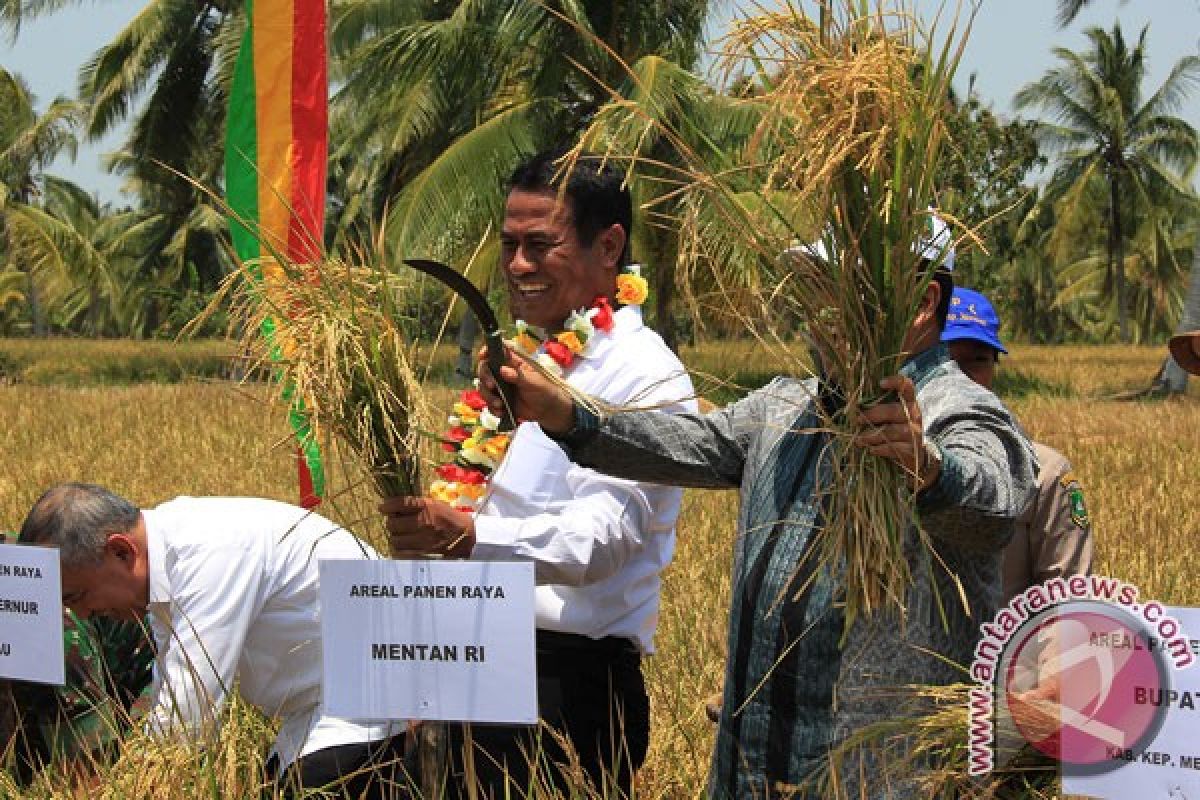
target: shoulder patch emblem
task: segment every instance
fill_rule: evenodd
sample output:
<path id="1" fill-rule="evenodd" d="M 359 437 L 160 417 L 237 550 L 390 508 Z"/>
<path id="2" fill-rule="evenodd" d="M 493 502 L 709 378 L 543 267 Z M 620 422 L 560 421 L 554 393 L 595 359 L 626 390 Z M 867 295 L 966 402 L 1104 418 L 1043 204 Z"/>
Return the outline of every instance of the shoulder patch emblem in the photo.
<path id="1" fill-rule="evenodd" d="M 1088 530 L 1090 526 L 1090 520 L 1088 511 L 1086 506 L 1082 489 L 1076 482 L 1074 485 L 1068 488 L 1067 494 L 1072 522 L 1078 527 L 1083 530 Z"/>

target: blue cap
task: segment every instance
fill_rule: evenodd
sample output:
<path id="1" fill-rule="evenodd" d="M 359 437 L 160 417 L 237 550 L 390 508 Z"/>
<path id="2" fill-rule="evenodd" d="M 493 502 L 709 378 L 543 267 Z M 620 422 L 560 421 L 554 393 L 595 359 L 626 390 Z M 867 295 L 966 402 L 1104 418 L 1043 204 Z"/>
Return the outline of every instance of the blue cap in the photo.
<path id="1" fill-rule="evenodd" d="M 998 316 L 989 300 L 981 293 L 968 289 L 955 287 L 945 325 L 941 338 L 944 343 L 959 340 L 973 340 L 982 342 L 1003 353 L 1009 353 L 998 337 L 999 325 Z"/>

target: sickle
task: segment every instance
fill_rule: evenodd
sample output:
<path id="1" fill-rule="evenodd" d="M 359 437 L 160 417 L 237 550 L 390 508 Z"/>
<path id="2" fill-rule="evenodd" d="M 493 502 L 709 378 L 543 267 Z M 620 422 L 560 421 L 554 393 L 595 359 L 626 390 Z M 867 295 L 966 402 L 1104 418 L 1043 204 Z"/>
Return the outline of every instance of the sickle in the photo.
<path id="1" fill-rule="evenodd" d="M 428 259 L 405 259 L 403 263 L 434 278 L 444 284 L 463 299 L 483 329 L 487 348 L 487 358 L 488 366 L 497 383 L 497 387 L 505 407 L 501 417 L 500 430 L 510 430 L 514 427 L 510 409 L 514 408 L 512 400 L 513 389 L 509 383 L 500 379 L 500 368 L 505 364 L 505 348 L 497 318 L 481 291 L 459 272 L 444 264 Z"/>

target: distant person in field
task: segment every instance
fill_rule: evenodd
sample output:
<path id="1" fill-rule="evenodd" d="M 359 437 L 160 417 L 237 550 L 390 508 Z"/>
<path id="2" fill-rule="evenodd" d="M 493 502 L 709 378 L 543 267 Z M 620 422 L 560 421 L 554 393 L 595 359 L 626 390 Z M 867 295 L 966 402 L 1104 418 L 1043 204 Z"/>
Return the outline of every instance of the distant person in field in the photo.
<path id="1" fill-rule="evenodd" d="M 1013 539 L 1005 550 L 1003 573 L 1003 605 L 1029 587 L 1056 577 L 1091 573 L 1093 557 L 1093 538 L 1090 518 L 1081 486 L 1065 456 L 1046 445 L 1035 441 L 1033 445 L 1040 468 L 1037 479 L 1037 493 L 1017 521 Z M 950 355 L 968 377 L 988 389 L 992 389 L 1000 355 L 1008 352 L 999 339 L 999 319 L 992 305 L 984 295 L 969 289 L 955 288 L 941 340 L 948 345 Z"/>
<path id="2" fill-rule="evenodd" d="M 1171 353 L 1177 364 L 1187 372 L 1193 375 L 1200 375 L 1200 330 L 1175 335 L 1170 339 L 1169 348 Z"/>
<path id="3" fill-rule="evenodd" d="M 930 240 L 916 243 L 928 269 L 936 269 L 904 342 L 905 366 L 882 384 L 897 399 L 860 410 L 864 428 L 855 443 L 901 466 L 917 491 L 916 512 L 937 554 L 918 548 L 912 525 L 906 538 L 913 578 L 903 621 L 892 608 L 861 615 L 846 629 L 840 603 L 846 576 L 833 564 L 817 568 L 814 553 L 822 535 L 823 503 L 835 472 L 828 435 L 821 432 L 816 403 L 837 402 L 819 381 L 781 377 L 729 406 L 706 414 L 663 414 L 635 411 L 601 415 L 578 403 L 525 362 L 511 356 L 501 376 L 516 386 L 516 415 L 537 422 L 576 462 L 625 479 L 672 485 L 740 490 L 725 687 L 708 793 L 719 799 L 819 796 L 820 770 L 833 767 L 846 797 L 917 798 L 924 760 L 906 761 L 914 744 L 905 728 L 887 743 L 888 753 L 851 748 L 837 764 L 829 756 L 854 733 L 930 709 L 904 692 L 913 685 L 949 685 L 964 680 L 958 664 L 970 664 L 982 623 L 991 619 L 999 599 L 1001 553 L 1031 495 L 1035 473 L 1033 450 L 1002 403 L 959 371 L 939 340 L 953 286 L 948 231 L 941 224 Z M 483 362 L 479 380 L 493 409 L 501 402 Z"/>
<path id="4" fill-rule="evenodd" d="M 217 734 L 219 714 L 236 682 L 242 697 L 282 724 L 267 766 L 285 792 L 325 786 L 346 777 L 350 796 L 391 797 L 387 770 L 353 775 L 356 771 L 400 762 L 405 737 L 392 735 L 391 724 L 354 721 L 331 717 L 322 710 L 322 662 L 318 599 L 318 559 L 377 558 L 368 545 L 330 521 L 301 508 L 266 499 L 181 497 L 145 511 L 100 486 L 67 482 L 49 489 L 34 505 L 20 531 L 20 543 L 59 548 L 64 604 L 83 619 L 95 615 L 134 622 L 149 614 L 157 654 L 152 706 L 144 722 L 150 735 L 185 736 L 202 742 Z"/>
<path id="5" fill-rule="evenodd" d="M 572 762 L 556 736 L 565 734 L 584 772 L 601 796 L 611 796 L 614 784 L 627 797 L 649 744 L 650 710 L 642 669 L 642 657 L 652 653 L 659 611 L 660 574 L 672 558 L 682 491 L 649 483 L 616 479 L 573 464 L 534 422 L 518 425 L 505 458 L 490 475 L 486 497 L 476 513 L 430 497 L 394 497 L 383 502 L 394 557 L 437 555 L 487 560 L 528 561 L 535 565 L 536 658 L 540 720 L 558 732 L 554 737 L 526 727 L 472 725 L 473 770 L 462 764 L 465 727 L 451 726 L 453 773 L 448 792 L 451 797 L 472 797 L 470 783 L 486 798 L 525 797 L 531 782 L 529 763 L 531 754 L 550 764 L 539 776 L 565 797 L 579 790 L 564 767 Z M 594 157 L 582 157 L 565 171 L 558 153 L 541 153 L 518 167 L 511 176 L 501 231 L 500 269 L 506 281 L 511 315 L 540 331 L 527 348 L 560 369 L 569 385 L 615 404 L 661 405 L 665 411 L 695 410 L 694 390 L 681 362 L 642 320 L 641 298 L 623 293 L 631 258 L 632 200 L 621 170 Z M 567 353 L 563 343 L 581 326 L 592 329 L 582 353 Z"/>

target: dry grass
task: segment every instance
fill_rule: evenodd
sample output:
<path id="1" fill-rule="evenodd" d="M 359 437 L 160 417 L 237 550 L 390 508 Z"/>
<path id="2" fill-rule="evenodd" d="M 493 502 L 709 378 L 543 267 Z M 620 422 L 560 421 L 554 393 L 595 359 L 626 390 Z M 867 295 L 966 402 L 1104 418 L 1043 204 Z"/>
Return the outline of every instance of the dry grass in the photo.
<path id="1" fill-rule="evenodd" d="M 180 494 L 249 494 L 295 501 L 294 466 L 288 442 L 287 423 L 258 396 L 225 383 L 90 389 L 0 386 L 6 424 L 0 430 L 0 527 L 13 529 L 41 490 L 61 480 L 80 479 L 101 482 L 147 506 Z M 1097 536 L 1098 570 L 1138 583 L 1145 594 L 1175 604 L 1200 604 L 1200 582 L 1187 562 L 1200 532 L 1200 506 L 1190 501 L 1200 454 L 1200 385 L 1187 400 L 1167 403 L 1119 403 L 1087 399 L 1090 393 L 1144 386 L 1163 352 L 1150 348 L 1017 348 L 1005 369 L 1019 369 L 1038 381 L 1065 385 L 1073 397 L 1027 395 L 1012 404 L 1030 433 L 1070 456 L 1087 493 Z M 692 798 L 701 793 L 713 735 L 701 702 L 721 685 L 735 497 L 732 493 L 689 493 L 685 497 L 677 556 L 666 576 L 657 655 L 647 663 L 654 717 L 651 753 L 640 778 L 641 798 Z M 236 764 L 252 764 L 265 740 L 254 717 L 242 712 L 233 724 L 242 762 L 227 757 L 215 766 L 189 755 L 170 765 L 177 779 L 155 789 L 154 797 L 252 797 Z M 688 351 L 684 359 L 721 373 L 734 361 L 747 372 L 771 373 L 779 366 L 736 345 L 726 344 Z M 324 512 L 364 533 L 377 534 L 378 522 L 370 513 L 372 492 L 366 486 L 340 494 Z M 104 797 L 139 797 L 137 774 L 156 775 L 143 764 L 124 763 L 101 775 Z M 68 787 L 62 775 L 29 796 L 86 797 L 96 793 Z M 451 393 L 447 390 L 432 397 L 444 405 Z M 0 776 L 0 797 L 13 793 Z"/>
<path id="2" fill-rule="evenodd" d="M 1003 361 L 1005 367 L 1032 375 L 1043 381 L 1082 396 L 1100 398 L 1139 390 L 1149 386 L 1167 354 L 1164 346 L 1081 345 L 1061 346 L 1025 345 L 1014 347 L 1010 358 Z M 1200 381 L 1191 380 L 1190 396 L 1200 396 Z"/>

